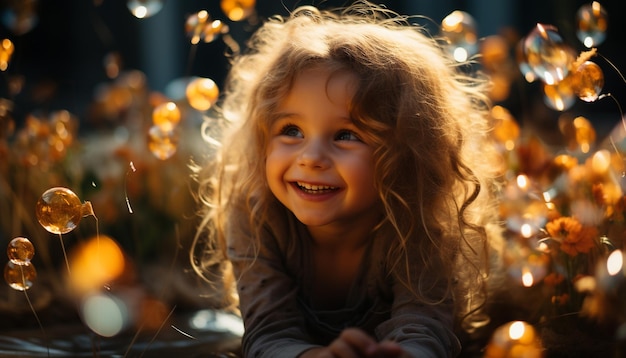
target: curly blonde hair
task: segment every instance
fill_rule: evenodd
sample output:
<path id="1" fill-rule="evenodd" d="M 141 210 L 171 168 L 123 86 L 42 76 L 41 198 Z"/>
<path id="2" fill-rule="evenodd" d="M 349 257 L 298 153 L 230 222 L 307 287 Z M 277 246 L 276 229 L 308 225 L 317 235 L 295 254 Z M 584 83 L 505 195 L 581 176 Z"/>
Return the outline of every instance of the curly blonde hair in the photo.
<path id="1" fill-rule="evenodd" d="M 458 317 L 465 318 L 480 307 L 484 299 L 484 283 L 488 268 L 488 235 L 485 228 L 496 219 L 494 154 L 489 142 L 487 79 L 468 71 L 469 65 L 456 63 L 444 53 L 440 41 L 426 34 L 423 28 L 409 23 L 409 18 L 363 1 L 340 10 L 322 11 L 310 6 L 300 7 L 287 16 L 269 18 L 250 38 L 247 50 L 234 58 L 223 93 L 223 101 L 209 127 L 220 144 L 209 163 L 196 170 L 200 188 L 199 196 L 203 201 L 203 218 L 191 255 L 195 268 L 210 281 L 224 283 L 220 298 L 224 304 L 237 302 L 226 250 L 225 219 L 234 207 L 249 213 L 251 227 L 260 229 L 267 221 L 281 219 L 266 216 L 270 204 L 276 201 L 269 189 L 265 177 L 265 156 L 269 129 L 277 106 L 288 93 L 296 75 L 313 66 L 323 66 L 333 71 L 350 70 L 359 79 L 350 110 L 355 125 L 368 136 L 363 140 L 374 147 L 375 183 L 386 214 L 379 227 L 388 227 L 395 241 L 387 257 L 396 265 L 408 265 L 408 257 L 402 253 L 409 243 L 418 250 L 422 272 L 440 271 L 458 304 Z M 420 300 L 428 301 L 426 288 L 407 282 Z M 474 314 L 467 327 L 475 326 L 478 320 Z M 420 283 L 422 277 L 409 279 Z M 257 245 L 254 237 L 249 245 Z"/>

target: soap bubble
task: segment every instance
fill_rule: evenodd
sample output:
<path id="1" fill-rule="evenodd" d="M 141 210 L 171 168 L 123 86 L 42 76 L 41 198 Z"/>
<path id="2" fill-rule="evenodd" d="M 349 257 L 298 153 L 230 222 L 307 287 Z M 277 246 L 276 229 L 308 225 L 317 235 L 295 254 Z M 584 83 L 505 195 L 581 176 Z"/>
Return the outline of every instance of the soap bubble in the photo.
<path id="1" fill-rule="evenodd" d="M 27 238 L 21 237 L 15 237 L 9 244 L 7 248 L 7 254 L 11 262 L 18 265 L 23 265 L 30 262 L 30 261 L 34 255 L 35 250 L 33 245 Z"/>
<path id="2" fill-rule="evenodd" d="M 571 75 L 573 92 L 582 100 L 586 102 L 592 102 L 598 99 L 604 85 L 604 75 L 602 69 L 595 63 L 591 61 L 586 61 L 578 67 Z"/>
<path id="3" fill-rule="evenodd" d="M 455 10 L 443 19 L 441 26 L 441 33 L 446 38 L 448 51 L 452 54 L 453 58 L 458 62 L 463 62 L 478 52 L 478 38 L 475 20 L 471 15 L 463 11 Z"/>
<path id="4" fill-rule="evenodd" d="M 29 262 L 25 262 L 20 264 L 17 264 L 12 261 L 8 261 L 5 267 L 4 274 L 5 281 L 9 284 L 10 287 L 18 291 L 24 291 L 30 289 L 37 277 L 37 273 L 33 264 Z"/>
<path id="5" fill-rule="evenodd" d="M 179 139 L 177 133 L 173 130 L 164 130 L 158 126 L 155 125 L 150 128 L 148 134 L 148 148 L 155 157 L 161 160 L 165 160 L 170 158 L 176 153 Z"/>
<path id="6" fill-rule="evenodd" d="M 229 32 L 229 26 L 219 20 L 211 20 L 209 13 L 205 9 L 189 16 L 188 17 L 185 23 L 185 32 L 190 39 L 190 41 L 193 45 L 198 44 L 201 40 L 206 43 L 210 43 L 222 35 Z"/>
<path id="7" fill-rule="evenodd" d="M 608 16 L 607 12 L 599 2 L 594 1 L 590 4 L 582 5 L 577 12 L 576 17 L 576 25 L 577 29 L 576 34 L 578 38 L 587 48 L 591 48 L 600 44 L 605 41 L 608 24 Z"/>
<path id="8" fill-rule="evenodd" d="M 55 234 L 64 234 L 73 230 L 78 224 L 83 216 L 93 215 L 93 212 L 90 201 L 82 204 L 76 194 L 69 189 L 62 187 L 55 187 L 45 191 L 36 203 L 36 215 L 40 224 L 48 231 Z"/>
<path id="9" fill-rule="evenodd" d="M 551 85 L 558 83 L 568 75 L 570 66 L 576 58 L 573 49 L 564 42 L 556 27 L 550 25 L 538 24 L 525 38 L 523 44 L 523 52 L 525 61 L 538 77 L 542 79 L 546 84 Z"/>
<path id="10" fill-rule="evenodd" d="M 177 105 L 173 102 L 164 102 L 155 107 L 152 114 L 152 118 L 154 125 L 158 126 L 163 132 L 171 131 L 177 126 L 181 119 L 181 113 Z"/>
<path id="11" fill-rule="evenodd" d="M 219 94 L 219 89 L 213 80 L 206 78 L 195 78 L 186 86 L 186 96 L 190 106 L 199 111 L 206 111 L 217 101 Z"/>
<path id="12" fill-rule="evenodd" d="M 555 84 L 550 84 L 544 83 L 543 89 L 544 93 L 544 102 L 551 108 L 558 111 L 564 111 L 571 108 L 576 103 L 576 97 L 571 84 L 571 76 L 570 76 Z"/>

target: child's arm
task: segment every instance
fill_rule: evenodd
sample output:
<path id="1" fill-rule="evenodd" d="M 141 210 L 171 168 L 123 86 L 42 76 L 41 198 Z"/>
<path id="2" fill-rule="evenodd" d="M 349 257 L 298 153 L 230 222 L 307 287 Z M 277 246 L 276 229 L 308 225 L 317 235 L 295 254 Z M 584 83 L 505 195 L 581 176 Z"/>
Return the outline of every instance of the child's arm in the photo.
<path id="1" fill-rule="evenodd" d="M 306 324 L 298 306 L 297 299 L 298 285 L 285 267 L 278 241 L 273 237 L 276 233 L 266 229 L 261 234 L 259 252 L 255 253 L 255 245 L 246 219 L 235 218 L 229 222 L 228 239 L 228 252 L 236 277 L 240 303 L 240 308 L 246 330 L 242 342 L 242 349 L 245 357 L 295 357 L 304 351 L 318 346 L 311 343 L 312 339 L 306 332 Z"/>
<path id="2" fill-rule="evenodd" d="M 405 269 L 398 269 L 391 275 L 394 277 L 393 290 L 394 301 L 392 307 L 391 318 L 378 326 L 375 333 L 379 339 L 393 341 L 400 345 L 405 351 L 416 357 L 456 357 L 460 351 L 460 343 L 453 331 L 454 314 L 455 310 L 452 298 L 447 294 L 442 280 L 439 285 L 432 282 L 422 282 L 422 287 L 434 286 L 429 293 L 431 298 L 442 300 L 436 304 L 429 304 L 418 301 L 412 291 L 403 284 L 407 279 Z M 437 280 L 439 270 L 432 270 L 429 275 L 421 276 Z M 413 271 L 411 277 L 420 277 L 419 272 Z M 417 270 L 414 266 L 412 269 Z"/>

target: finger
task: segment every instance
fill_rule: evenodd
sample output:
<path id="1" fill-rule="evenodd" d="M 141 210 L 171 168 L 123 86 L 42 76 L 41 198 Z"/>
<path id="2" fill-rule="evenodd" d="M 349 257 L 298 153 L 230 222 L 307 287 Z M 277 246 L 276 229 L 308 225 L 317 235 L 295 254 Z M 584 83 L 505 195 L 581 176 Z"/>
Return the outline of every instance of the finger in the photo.
<path id="1" fill-rule="evenodd" d="M 384 341 L 379 343 L 368 357 L 373 358 L 394 358 L 401 357 L 404 352 L 401 347 L 397 343 L 390 341 Z"/>
<path id="2" fill-rule="evenodd" d="M 348 343 L 352 347 L 360 354 L 367 354 L 376 347 L 377 343 L 374 339 L 362 330 L 355 328 L 348 328 L 342 331 L 338 338 Z"/>
<path id="3" fill-rule="evenodd" d="M 332 342 L 328 347 L 328 349 L 332 357 L 341 358 L 359 358 L 361 355 L 357 353 L 354 347 L 352 347 L 350 343 L 339 337 Z"/>

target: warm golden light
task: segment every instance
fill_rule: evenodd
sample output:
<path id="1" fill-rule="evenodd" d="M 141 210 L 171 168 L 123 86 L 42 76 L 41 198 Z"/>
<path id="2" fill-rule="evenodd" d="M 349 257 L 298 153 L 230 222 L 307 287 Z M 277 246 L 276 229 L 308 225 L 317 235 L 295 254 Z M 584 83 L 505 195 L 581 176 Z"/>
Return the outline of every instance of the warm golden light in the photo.
<path id="1" fill-rule="evenodd" d="M 525 326 L 523 322 L 519 321 L 515 321 L 517 322 L 512 323 L 510 327 L 509 328 L 509 337 L 512 339 L 517 340 L 521 338 L 524 334 L 525 330 Z"/>
<path id="2" fill-rule="evenodd" d="M 163 131 L 171 131 L 177 126 L 181 119 L 181 113 L 177 105 L 173 102 L 165 102 L 155 107 L 152 115 L 153 123 Z"/>
<path id="3" fill-rule="evenodd" d="M 83 295 L 101 289 L 105 284 L 109 283 L 117 278 L 123 273 L 125 266 L 125 260 L 123 252 L 116 242 L 108 236 L 101 235 L 98 237 L 94 237 L 75 248 L 70 257 L 70 266 L 72 269 L 72 274 L 68 277 L 70 287 L 77 293 Z"/>
<path id="4" fill-rule="evenodd" d="M 611 153 L 607 150 L 600 150 L 593 154 L 591 163 L 592 169 L 595 174 L 602 175 L 608 172 L 611 164 Z"/>
<path id="5" fill-rule="evenodd" d="M 526 267 L 525 266 L 522 270 L 522 283 L 524 287 L 530 287 L 533 285 L 534 281 L 533 276 L 529 269 Z"/>
<path id="6" fill-rule="evenodd" d="M 528 238 L 532 236 L 533 232 L 532 226 L 526 223 L 523 223 L 521 227 L 520 232 L 523 237 Z"/>
<path id="7" fill-rule="evenodd" d="M 614 250 L 609 256 L 607 260 L 607 270 L 609 274 L 609 275 L 614 276 L 618 274 L 618 273 L 622 271 L 623 263 L 623 255 L 621 250 Z"/>
<path id="8" fill-rule="evenodd" d="M 529 181 L 527 176 L 525 175 L 518 175 L 516 179 L 517 183 L 517 186 L 521 189 L 525 190 L 528 189 L 529 185 Z"/>

